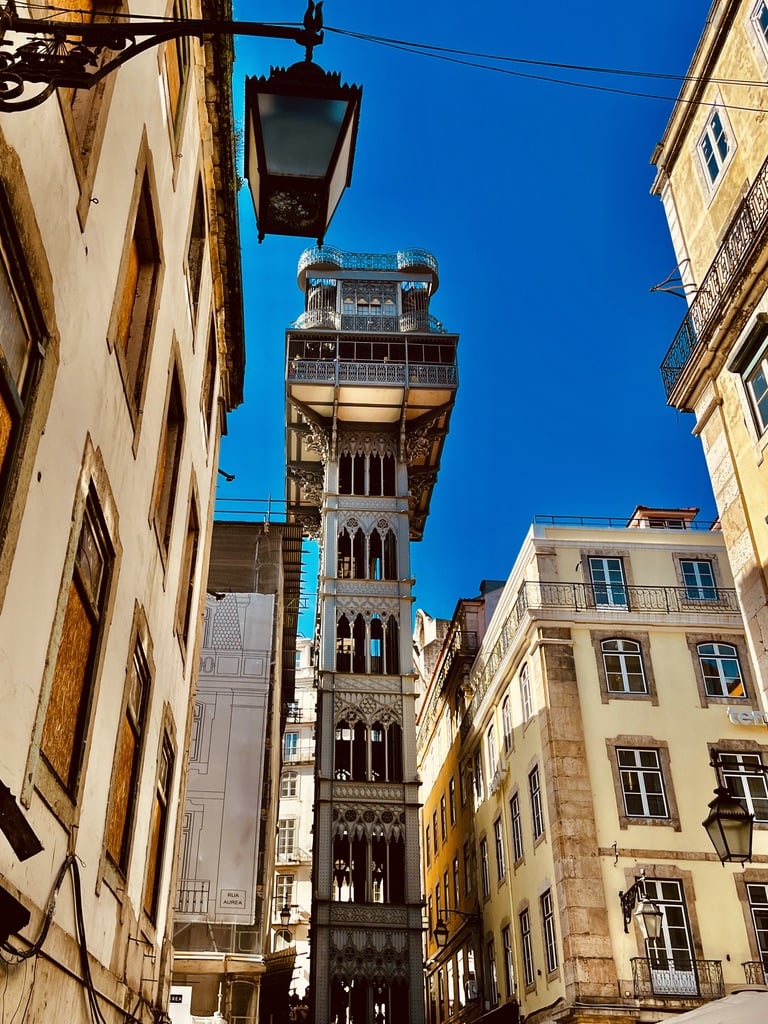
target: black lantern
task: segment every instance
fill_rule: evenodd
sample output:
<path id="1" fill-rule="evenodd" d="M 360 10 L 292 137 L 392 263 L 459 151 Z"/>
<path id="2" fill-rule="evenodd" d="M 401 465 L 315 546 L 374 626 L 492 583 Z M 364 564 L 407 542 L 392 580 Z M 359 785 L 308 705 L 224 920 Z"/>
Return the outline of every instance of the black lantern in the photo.
<path id="1" fill-rule="evenodd" d="M 753 827 L 753 815 L 748 812 L 742 803 L 738 800 L 723 786 L 719 786 L 715 789 L 714 798 L 708 805 L 710 812 L 702 824 L 707 832 L 722 863 L 726 861 L 741 863 L 751 860 Z"/>
<path id="2" fill-rule="evenodd" d="M 342 85 L 338 73 L 326 72 L 310 61 L 303 61 L 286 69 L 272 68 L 269 78 L 246 77 L 246 133 L 245 172 L 252 194 L 261 241 L 267 233 L 314 237 L 321 243 L 344 189 L 350 184 L 362 89 L 358 86 Z"/>
<path id="3" fill-rule="evenodd" d="M 653 942 L 660 937 L 663 917 L 662 912 L 657 904 L 643 894 L 634 915 L 646 940 Z"/>
<path id="4" fill-rule="evenodd" d="M 444 949 L 447 943 L 449 932 L 447 925 L 442 918 L 439 918 L 433 930 L 433 936 L 438 949 Z"/>
<path id="5" fill-rule="evenodd" d="M 286 904 L 281 908 L 279 915 L 282 927 L 287 928 L 290 922 L 291 914 L 291 909 L 290 905 Z"/>

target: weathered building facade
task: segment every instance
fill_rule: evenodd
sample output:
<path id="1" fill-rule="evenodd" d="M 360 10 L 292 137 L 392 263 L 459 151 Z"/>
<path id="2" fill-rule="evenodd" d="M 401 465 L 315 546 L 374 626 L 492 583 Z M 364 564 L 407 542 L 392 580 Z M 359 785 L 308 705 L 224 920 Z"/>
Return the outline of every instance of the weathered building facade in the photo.
<path id="1" fill-rule="evenodd" d="M 424 723 L 430 735 L 443 730 L 443 750 L 423 799 L 423 870 L 430 881 L 431 921 L 427 939 L 427 1002 L 430 1024 L 478 1019 L 503 1022 L 662 1020 L 765 978 L 768 887 L 763 831 L 768 821 L 766 711 L 748 657 L 748 648 L 721 532 L 694 528 L 694 510 L 639 509 L 627 523 L 562 524 L 553 519 L 536 522 L 526 538 L 470 667 L 461 643 L 463 602 L 454 619 L 456 646 L 447 643 L 436 673 L 446 684 Z M 748 805 L 758 823 L 753 864 L 722 867 L 701 824 L 719 780 Z M 659 939 L 646 941 L 619 893 L 645 893 L 657 904 L 663 917 Z M 442 918 L 448 934 L 437 944 L 437 922 Z M 721 775 L 709 764 L 716 753 L 722 761 Z"/>
<path id="2" fill-rule="evenodd" d="M 436 260 L 423 250 L 408 250 L 389 256 L 343 253 L 327 247 L 305 251 L 299 265 L 299 283 L 306 296 L 305 312 L 287 333 L 288 512 L 320 537 L 317 748 L 316 758 L 311 966 L 312 1008 L 314 1023 L 423 1020 L 421 890 L 419 872 L 419 799 L 414 727 L 416 692 L 411 649 L 411 580 L 409 543 L 422 535 L 457 386 L 456 336 L 446 332 L 430 313 L 430 300 L 438 285 Z"/>
<path id="3" fill-rule="evenodd" d="M 763 0 L 715 0 L 687 76 L 665 132 L 652 157 L 658 173 L 652 189 L 663 203 L 689 308 L 661 365 L 669 405 L 696 415 L 695 433 L 701 438 L 760 686 L 768 689 L 768 471 L 765 460 L 768 443 L 768 129 L 765 122 L 765 82 L 768 71 L 768 7 Z"/>
<path id="4" fill-rule="evenodd" d="M 90 89 L 61 89 L 39 107 L 0 114 L 0 631 L 4 710 L 0 727 L 0 776 L 3 786 L 0 886 L 22 909 L 20 919 L 0 915 L 11 935 L 2 952 L 6 1006 L 24 1006 L 25 1020 L 110 1021 L 162 1019 L 167 1009 L 171 966 L 171 899 L 185 753 L 197 661 L 219 444 L 226 411 L 241 402 L 244 355 L 235 201 L 236 177 L 230 90 L 231 45 L 178 40 L 137 57 Z M 25 821 L 37 841 L 7 842 L 10 816 Z M 77 18 L 98 16 L 101 5 L 75 4 Z M 168 5 L 148 2 L 142 13 L 168 15 Z M 203 15 L 213 6 L 190 1 L 189 12 Z"/>

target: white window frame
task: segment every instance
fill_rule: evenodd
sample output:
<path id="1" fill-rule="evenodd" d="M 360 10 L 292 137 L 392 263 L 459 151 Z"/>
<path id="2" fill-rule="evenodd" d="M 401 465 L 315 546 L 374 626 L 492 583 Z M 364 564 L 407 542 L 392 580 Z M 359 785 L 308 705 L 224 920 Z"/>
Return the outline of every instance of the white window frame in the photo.
<path id="1" fill-rule="evenodd" d="M 524 850 L 522 828 L 522 821 L 520 805 L 519 793 L 515 792 L 510 799 L 510 811 L 513 845 L 513 855 L 516 863 L 522 859 L 524 855 Z"/>
<path id="2" fill-rule="evenodd" d="M 768 886 L 764 883 L 746 883 L 747 895 L 757 946 L 762 964 L 768 966 Z M 768 973 L 768 967 L 763 967 L 764 974 Z"/>
<path id="3" fill-rule="evenodd" d="M 500 815 L 494 822 L 494 840 L 498 881 L 501 882 L 505 877 L 506 872 L 502 820 Z"/>
<path id="4" fill-rule="evenodd" d="M 641 644 L 637 641 L 619 637 L 602 640 L 600 644 L 606 683 L 606 689 L 609 694 L 648 694 L 648 684 L 643 661 Z M 609 669 L 608 658 L 616 660 L 617 670 Z M 642 682 L 642 689 L 632 685 L 632 680 L 639 678 Z M 636 659 L 640 670 L 630 670 L 630 663 Z M 612 686 L 612 679 L 620 678 L 622 686 L 618 687 Z M 612 649 L 607 645 L 617 645 Z"/>
<path id="5" fill-rule="evenodd" d="M 740 663 L 737 649 L 735 645 L 722 642 L 710 642 L 697 644 L 697 654 L 704 685 L 704 691 L 708 697 L 734 699 L 747 697 L 744 676 Z M 738 676 L 729 675 L 725 664 L 734 662 L 738 671 Z M 717 692 L 711 692 L 710 685 L 717 688 Z M 711 666 L 715 672 L 708 671 L 707 666 Z M 734 682 L 738 678 L 738 685 Z"/>
<path id="6" fill-rule="evenodd" d="M 520 686 L 522 714 L 523 722 L 526 723 L 534 716 L 534 705 L 529 672 L 527 664 L 521 665 L 519 681 Z"/>
<path id="7" fill-rule="evenodd" d="M 539 839 L 544 835 L 545 830 L 541 789 L 540 776 L 537 764 L 530 772 L 528 777 L 532 819 L 532 828 L 535 841 Z"/>
<path id="8" fill-rule="evenodd" d="M 555 928 L 554 907 L 551 889 L 547 889 L 540 898 L 545 955 L 548 974 L 551 974 L 558 969 L 559 963 Z"/>
<path id="9" fill-rule="evenodd" d="M 768 4 L 767 0 L 757 0 L 752 9 L 749 19 L 758 43 L 766 59 L 768 59 Z M 764 16 L 765 22 L 761 21 Z"/>
<path id="10" fill-rule="evenodd" d="M 744 804 L 747 810 L 753 815 L 756 822 L 768 822 L 768 784 L 765 773 L 758 767 L 763 765 L 762 755 L 758 753 L 741 753 L 726 751 L 721 751 L 719 755 L 723 780 L 725 785 L 731 794 Z"/>
<path id="11" fill-rule="evenodd" d="M 528 908 L 524 908 L 519 915 L 519 920 L 523 969 L 523 977 L 526 988 L 533 986 L 535 983 L 535 975 L 530 917 L 530 913 Z"/>
<path id="12" fill-rule="evenodd" d="M 706 111 L 706 120 L 697 143 L 697 152 L 707 189 L 711 193 L 717 189 L 731 161 L 736 148 L 736 141 L 724 106 L 719 99 Z M 725 153 L 722 152 L 722 140 L 727 148 Z M 716 170 L 713 176 L 713 166 Z"/>
<path id="13" fill-rule="evenodd" d="M 513 732 L 510 695 L 506 695 L 502 703 L 502 720 L 504 749 L 505 753 L 509 753 L 512 749 L 513 745 Z"/>
<path id="14" fill-rule="evenodd" d="M 280 783 L 280 790 L 279 795 L 281 799 L 288 799 L 298 797 L 299 781 L 299 773 L 293 769 L 282 772 Z"/>
<path id="15" fill-rule="evenodd" d="M 277 855 L 279 859 L 288 859 L 294 857 L 296 850 L 296 837 L 297 831 L 295 818 L 283 818 L 278 821 Z"/>
<path id="16" fill-rule="evenodd" d="M 589 564 L 590 580 L 595 606 L 599 608 L 616 608 L 628 610 L 629 602 L 623 559 L 617 556 L 589 556 Z"/>
<path id="17" fill-rule="evenodd" d="M 759 435 L 764 434 L 768 429 L 768 346 L 766 346 L 741 374 L 742 381 L 747 397 L 754 423 Z M 765 390 L 758 394 L 755 388 L 755 378 L 759 375 L 765 385 Z"/>
<path id="18" fill-rule="evenodd" d="M 682 577 L 685 600 L 689 602 L 702 602 L 717 601 L 719 596 L 715 576 L 714 565 L 710 559 L 684 559 L 680 558 L 680 570 Z"/>
<path id="19" fill-rule="evenodd" d="M 284 763 L 294 763 L 298 762 L 299 736 L 298 732 L 291 731 L 284 734 L 283 743 L 283 759 Z"/>
<path id="20" fill-rule="evenodd" d="M 490 874 L 489 867 L 488 846 L 487 841 L 484 837 L 480 842 L 481 877 L 482 885 L 482 897 L 487 899 L 490 895 Z"/>
<path id="21" fill-rule="evenodd" d="M 641 818 L 670 819 L 670 811 L 661 758 L 658 749 L 651 748 L 616 747 L 616 755 L 625 814 L 627 818 Z M 640 810 L 630 810 L 629 798 L 640 801 Z M 653 807 L 651 802 L 660 800 L 663 804 L 663 813 L 660 813 L 658 807 Z"/>

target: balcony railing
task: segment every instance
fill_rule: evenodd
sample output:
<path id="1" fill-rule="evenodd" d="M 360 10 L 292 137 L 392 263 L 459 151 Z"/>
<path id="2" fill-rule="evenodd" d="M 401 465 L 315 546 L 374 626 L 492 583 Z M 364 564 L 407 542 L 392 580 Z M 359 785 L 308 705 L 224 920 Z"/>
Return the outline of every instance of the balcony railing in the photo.
<path id="1" fill-rule="evenodd" d="M 395 386 L 457 387 L 458 383 L 457 367 L 452 365 L 406 364 L 400 363 L 329 361 L 318 360 L 295 360 L 290 363 L 288 370 L 288 380 L 330 384 L 359 383 L 378 385 L 385 384 Z"/>
<path id="2" fill-rule="evenodd" d="M 746 962 L 742 964 L 745 974 L 745 980 L 747 984 L 754 985 L 768 985 L 768 964 L 764 964 L 760 961 Z"/>
<path id="3" fill-rule="evenodd" d="M 416 332 L 439 334 L 447 333 L 441 322 L 431 314 L 423 311 L 410 312 L 395 316 L 375 314 L 339 313 L 333 309 L 322 309 L 308 310 L 296 319 L 291 326 L 293 330 L 323 330 L 385 334 L 398 334 Z"/>
<path id="4" fill-rule="evenodd" d="M 208 880 L 195 880 L 181 879 L 178 883 L 175 907 L 176 912 L 190 914 L 202 914 L 208 911 L 209 889 L 210 884 Z"/>
<path id="5" fill-rule="evenodd" d="M 651 959 L 638 957 L 631 960 L 634 989 L 634 998 L 639 999 L 654 997 L 677 998 L 696 998 L 706 1000 L 722 998 L 725 994 L 725 989 L 722 971 L 722 962 L 718 960 L 693 960 L 680 956 L 672 958 L 665 957 Z"/>
<path id="6" fill-rule="evenodd" d="M 384 254 L 350 253 L 328 246 L 307 248 L 301 255 L 298 270 L 299 274 L 313 266 L 334 267 L 341 269 L 388 271 L 396 271 L 417 268 L 425 268 L 436 274 L 438 269 L 435 257 L 426 250 L 415 248 L 398 251 L 394 254 Z"/>
<path id="7" fill-rule="evenodd" d="M 306 742 L 292 746 L 284 747 L 283 754 L 283 763 L 287 765 L 313 761 L 315 756 L 315 746 L 314 742 Z"/>
<path id="8" fill-rule="evenodd" d="M 523 617 L 528 610 L 613 613 L 648 612 L 660 615 L 678 613 L 709 616 L 739 614 L 735 589 L 655 586 L 640 586 L 621 584 L 564 583 L 540 581 L 523 581 L 514 603 L 505 620 L 495 643 L 482 661 L 476 661 L 471 674 L 473 697 L 462 719 L 460 730 L 463 739 L 468 734 L 475 714 L 502 660 L 509 649 Z"/>
<path id="9" fill-rule="evenodd" d="M 712 327 L 717 321 L 736 283 L 754 257 L 755 252 L 763 248 L 768 229 L 768 158 L 761 168 L 751 188 L 739 206 L 731 222 L 728 232 L 699 288 L 679 329 L 661 365 L 661 372 L 668 401 L 682 373 L 698 356 L 708 343 Z"/>

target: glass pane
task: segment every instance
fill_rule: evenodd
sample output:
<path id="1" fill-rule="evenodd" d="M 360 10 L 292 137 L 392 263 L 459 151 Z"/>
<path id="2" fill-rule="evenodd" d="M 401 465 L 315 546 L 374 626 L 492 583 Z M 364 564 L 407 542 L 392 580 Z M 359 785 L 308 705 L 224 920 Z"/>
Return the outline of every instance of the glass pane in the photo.
<path id="1" fill-rule="evenodd" d="M 327 173 L 347 107 L 347 102 L 342 100 L 315 99 L 308 97 L 287 97 L 259 94 L 258 99 L 258 111 L 261 122 L 267 166 L 269 173 L 300 177 L 321 178 Z"/>

